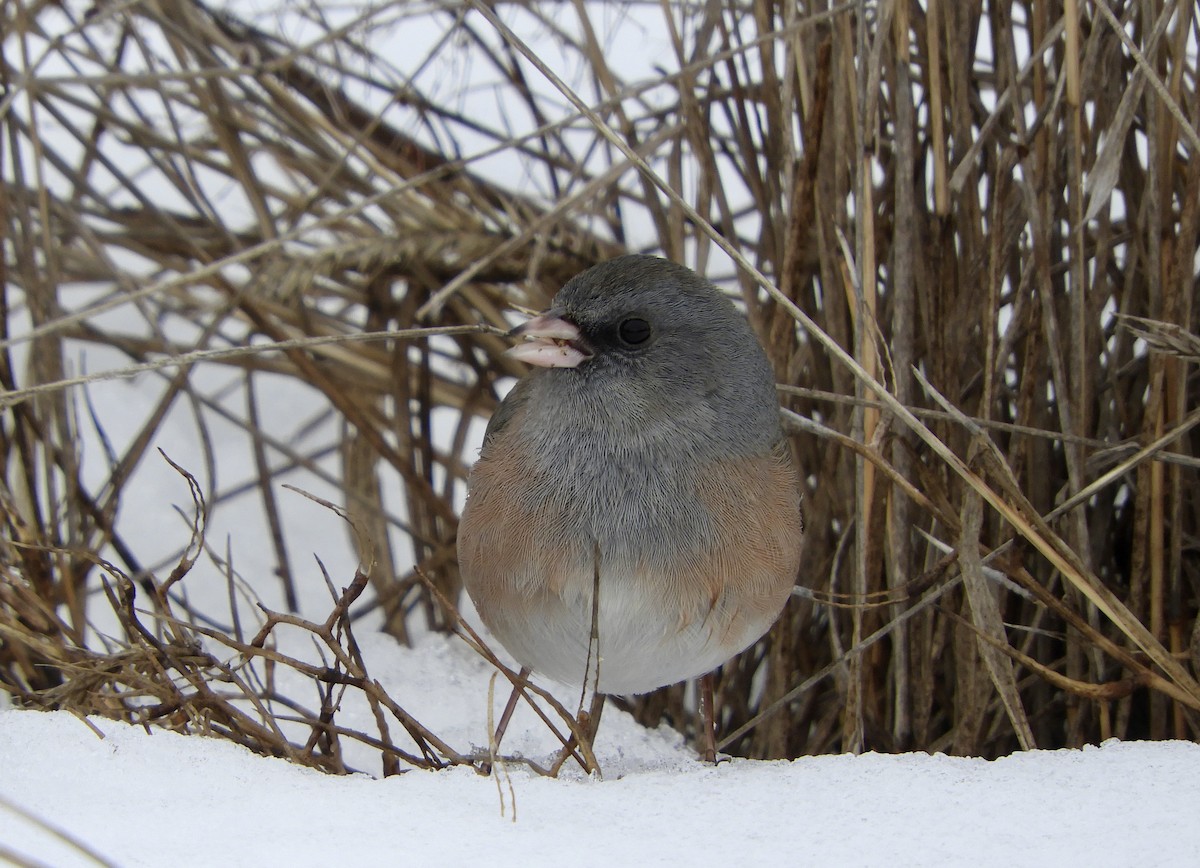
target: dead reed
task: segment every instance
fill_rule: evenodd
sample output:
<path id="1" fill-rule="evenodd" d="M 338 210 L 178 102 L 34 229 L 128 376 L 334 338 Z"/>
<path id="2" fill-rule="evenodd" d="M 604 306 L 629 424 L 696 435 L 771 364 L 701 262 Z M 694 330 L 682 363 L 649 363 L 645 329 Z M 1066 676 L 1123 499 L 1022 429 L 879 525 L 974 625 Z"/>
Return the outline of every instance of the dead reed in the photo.
<path id="1" fill-rule="evenodd" d="M 344 738 L 378 749 L 383 771 L 487 760 L 442 742 L 372 682 L 354 641 L 350 605 L 366 592 L 400 641 L 415 629 L 456 629 L 455 528 L 473 429 L 495 408 L 498 383 L 520 373 L 497 333 L 513 304 L 537 309 L 576 271 L 626 249 L 656 251 L 709 273 L 743 301 L 775 364 L 807 485 L 804 587 L 768 637 L 723 669 L 717 688 L 727 751 L 768 758 L 844 750 L 937 750 L 994 757 L 1020 747 L 1074 746 L 1107 738 L 1197 738 L 1200 722 L 1196 456 L 1200 175 L 1199 10 L 1190 2 L 772 2 L 640 5 L 447 2 L 299 8 L 255 23 L 197 2 L 38 4 L 18 0 L 0 6 L 0 218 L 2 279 L 0 685 L 21 703 L 203 731 L 338 772 Z M 315 548 L 290 522 L 282 481 L 344 504 L 363 564 L 323 623 L 300 619 L 297 560 Z M 182 471 L 195 496 L 180 552 L 150 544 L 146 512 L 166 509 L 136 486 L 187 417 L 198 463 Z M 195 609 L 182 579 L 202 561 L 240 594 L 239 549 L 270 563 L 244 581 L 283 600 L 252 637 Z M 642 721 L 694 725 L 679 686 L 628 703 Z M 323 667 L 271 649 L 281 624 L 311 633 L 324 653 Z M 349 731 L 335 720 L 339 694 L 361 691 L 379 732 Z M 207 523 L 233 508 L 258 522 L 219 551 Z M 312 703 L 279 693 L 268 675 L 284 667 L 309 679 Z M 137 374 L 132 400 L 105 378 Z M 294 414 L 278 413 L 279 393 L 294 395 Z"/>

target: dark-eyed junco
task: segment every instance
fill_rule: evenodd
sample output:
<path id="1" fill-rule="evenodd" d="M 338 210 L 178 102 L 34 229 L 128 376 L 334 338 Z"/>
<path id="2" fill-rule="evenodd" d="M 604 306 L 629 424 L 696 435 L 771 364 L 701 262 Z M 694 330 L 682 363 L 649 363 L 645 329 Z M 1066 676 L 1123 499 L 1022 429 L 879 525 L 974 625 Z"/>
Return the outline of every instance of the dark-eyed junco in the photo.
<path id="1" fill-rule="evenodd" d="M 747 322 L 717 288 L 685 267 L 659 258 L 631 254 L 597 265 L 566 283 L 548 311 L 512 331 L 526 340 L 509 353 L 536 367 L 515 386 L 491 419 L 471 481 L 457 541 L 463 580 L 483 622 L 520 663 L 559 682 L 596 686 L 601 694 L 637 694 L 711 671 L 761 637 L 776 620 L 797 577 L 802 531 L 798 477 L 781 430 L 772 368 Z"/>

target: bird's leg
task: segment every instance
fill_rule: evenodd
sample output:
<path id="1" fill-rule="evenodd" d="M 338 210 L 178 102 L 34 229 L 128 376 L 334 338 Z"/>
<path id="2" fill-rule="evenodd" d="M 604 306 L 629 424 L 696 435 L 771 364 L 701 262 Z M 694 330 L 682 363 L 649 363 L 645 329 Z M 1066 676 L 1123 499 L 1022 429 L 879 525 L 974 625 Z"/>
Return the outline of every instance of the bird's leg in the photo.
<path id="1" fill-rule="evenodd" d="M 716 764 L 716 742 L 714 702 L 714 675 L 711 671 L 699 677 L 701 731 L 697 739 L 699 748 L 703 761 L 712 764 Z"/>
<path id="2" fill-rule="evenodd" d="M 556 777 L 562 766 L 569 758 L 574 757 L 586 773 L 600 774 L 600 768 L 594 754 L 593 747 L 605 701 L 604 694 L 593 693 L 588 711 L 579 710 L 577 717 L 577 726 L 550 768 L 550 776 Z M 576 737 L 576 728 L 581 737 Z"/>
<path id="3" fill-rule="evenodd" d="M 593 539 L 593 589 L 588 649 L 584 676 L 576 718 L 577 726 L 552 767 L 552 775 L 556 776 L 559 770 L 568 757 L 574 756 L 585 772 L 599 774 L 600 770 L 593 751 L 594 740 L 597 732 L 605 698 L 598 690 L 600 674 L 599 631 L 599 611 L 601 564 L 601 552 L 599 542 Z M 590 679 L 591 701 L 588 711 L 583 711 L 583 703 L 589 690 Z"/>
<path id="4" fill-rule="evenodd" d="M 531 672 L 530 668 L 522 666 L 519 672 L 519 680 L 514 686 L 509 698 L 497 724 L 494 734 L 491 748 L 493 755 L 498 752 L 499 746 L 519 700 L 522 692 L 528 682 L 528 678 Z"/>
<path id="5" fill-rule="evenodd" d="M 595 737 L 598 732 L 599 723 L 605 703 L 605 698 L 603 694 L 595 693 L 592 697 L 589 710 L 579 715 L 581 726 L 588 740 L 589 748 L 593 745 Z"/>

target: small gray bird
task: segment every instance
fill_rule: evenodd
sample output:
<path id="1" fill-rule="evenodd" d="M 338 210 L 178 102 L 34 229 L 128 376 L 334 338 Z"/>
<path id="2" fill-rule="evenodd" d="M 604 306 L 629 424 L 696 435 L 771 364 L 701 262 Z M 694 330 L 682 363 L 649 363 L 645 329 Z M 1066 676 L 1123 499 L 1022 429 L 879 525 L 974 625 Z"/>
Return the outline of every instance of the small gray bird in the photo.
<path id="1" fill-rule="evenodd" d="M 776 620 L 798 576 L 802 524 L 797 473 L 780 426 L 773 370 L 747 322 L 720 290 L 685 267 L 651 256 L 628 255 L 597 265 L 566 283 L 548 311 L 512 331 L 527 341 L 509 353 L 536 367 L 505 398 L 489 423 L 480 456 L 469 477 L 469 493 L 457 539 L 463 581 L 484 623 L 519 663 L 560 683 L 595 685 L 601 694 L 636 694 L 707 673 L 759 639 Z"/>

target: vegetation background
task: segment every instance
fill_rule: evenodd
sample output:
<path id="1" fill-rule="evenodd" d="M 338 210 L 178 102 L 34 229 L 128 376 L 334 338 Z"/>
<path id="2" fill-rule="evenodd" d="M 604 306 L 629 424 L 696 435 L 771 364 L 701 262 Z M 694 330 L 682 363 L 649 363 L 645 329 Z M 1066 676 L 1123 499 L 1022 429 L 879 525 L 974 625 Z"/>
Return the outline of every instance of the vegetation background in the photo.
<path id="1" fill-rule="evenodd" d="M 703 271 L 740 299 L 774 362 L 805 483 L 807 542 L 801 590 L 769 635 L 722 670 L 717 688 L 725 750 L 759 758 L 866 749 L 987 755 L 1121 738 L 1197 738 L 1200 722 L 1196 456 L 1200 175 L 1199 8 L 1182 0 L 613 3 L 450 1 L 296 5 L 261 13 L 185 0 L 48 4 L 11 0 L 0 5 L 0 350 L 0 518 L 0 686 L 17 702 L 207 733 L 338 772 L 345 738 L 379 751 L 383 770 L 484 760 L 428 730 L 370 678 L 353 627 L 381 627 L 404 643 L 428 630 L 457 630 L 456 514 L 481 425 L 520 366 L 502 356 L 513 306 L 538 309 L 578 270 L 627 250 L 657 252 Z M 324 578 L 307 560 L 318 545 L 293 517 L 303 500 L 284 483 L 341 506 L 325 527 L 350 542 Z M 695 728 L 684 685 L 627 702 L 642 721 Z M 223 577 L 225 612 L 192 601 L 197 574 Z M 350 697 L 372 708 L 376 732 L 338 723 Z M 303 585 L 328 581 L 333 601 L 319 614 L 302 611 Z M 312 635 L 311 654 L 284 651 L 275 636 L 284 627 Z M 278 686 L 284 669 L 308 684 L 304 696 Z M 193 504 L 172 510 L 186 481 Z"/>

